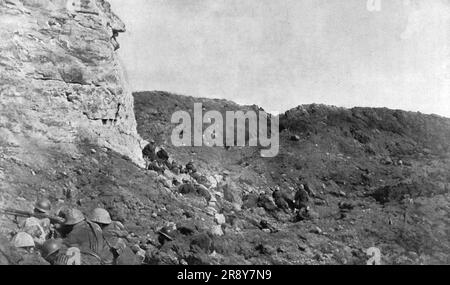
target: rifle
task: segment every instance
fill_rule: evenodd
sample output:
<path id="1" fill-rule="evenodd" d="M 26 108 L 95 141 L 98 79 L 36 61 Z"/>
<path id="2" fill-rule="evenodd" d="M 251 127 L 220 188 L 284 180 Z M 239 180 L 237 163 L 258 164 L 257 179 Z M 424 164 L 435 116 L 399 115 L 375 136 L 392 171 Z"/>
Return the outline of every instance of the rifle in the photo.
<path id="1" fill-rule="evenodd" d="M 11 215 L 11 216 L 29 218 L 34 217 L 39 219 L 43 219 L 48 218 L 52 224 L 62 224 L 66 221 L 63 218 L 46 214 L 44 213 L 37 213 L 25 211 L 18 210 L 10 208 L 0 208 L 0 214 Z"/>

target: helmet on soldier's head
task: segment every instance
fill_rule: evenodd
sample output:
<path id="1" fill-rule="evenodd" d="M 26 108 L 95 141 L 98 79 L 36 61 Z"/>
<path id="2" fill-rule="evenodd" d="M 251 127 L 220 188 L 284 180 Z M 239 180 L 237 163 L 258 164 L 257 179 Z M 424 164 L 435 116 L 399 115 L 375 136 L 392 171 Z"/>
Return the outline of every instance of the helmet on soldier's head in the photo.
<path id="1" fill-rule="evenodd" d="M 42 256 L 43 258 L 47 258 L 48 257 L 62 248 L 62 239 L 49 239 L 43 244 L 42 249 Z"/>
<path id="2" fill-rule="evenodd" d="M 80 210 L 76 209 L 71 209 L 67 211 L 65 219 L 66 219 L 64 225 L 69 226 L 75 225 L 85 220 L 85 218 L 83 214 Z"/>
<path id="3" fill-rule="evenodd" d="M 36 210 L 42 213 L 48 214 L 50 212 L 51 208 L 51 202 L 47 199 L 41 199 L 37 201 L 35 205 L 35 210 Z"/>
<path id="4" fill-rule="evenodd" d="M 22 248 L 35 247 L 35 244 L 32 236 L 27 233 L 23 232 L 19 232 L 15 237 L 14 236 L 13 243 L 16 248 Z"/>
<path id="5" fill-rule="evenodd" d="M 100 208 L 98 208 L 94 210 L 91 215 L 90 220 L 97 223 L 108 225 L 112 223 L 112 221 L 110 215 L 107 210 Z"/>

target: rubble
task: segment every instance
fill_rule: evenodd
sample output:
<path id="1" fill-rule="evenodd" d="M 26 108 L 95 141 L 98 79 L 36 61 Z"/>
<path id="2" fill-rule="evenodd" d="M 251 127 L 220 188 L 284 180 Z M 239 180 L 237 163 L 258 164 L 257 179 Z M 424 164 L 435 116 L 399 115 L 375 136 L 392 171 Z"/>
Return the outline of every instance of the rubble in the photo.
<path id="1" fill-rule="evenodd" d="M 226 219 L 224 215 L 222 214 L 215 214 L 215 221 L 218 225 L 222 225 L 226 223 Z"/>
<path id="2" fill-rule="evenodd" d="M 224 235 L 221 225 L 216 225 L 211 228 L 211 233 L 216 236 L 222 236 Z"/>

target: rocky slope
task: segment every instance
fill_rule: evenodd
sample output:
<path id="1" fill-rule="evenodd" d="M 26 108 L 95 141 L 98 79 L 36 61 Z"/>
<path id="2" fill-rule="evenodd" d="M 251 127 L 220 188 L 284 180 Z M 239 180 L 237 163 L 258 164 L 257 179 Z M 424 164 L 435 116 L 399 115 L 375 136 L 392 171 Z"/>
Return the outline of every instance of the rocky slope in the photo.
<path id="1" fill-rule="evenodd" d="M 361 108 L 347 109 L 318 105 L 301 106 L 281 115 L 281 153 L 275 158 L 261 158 L 258 148 L 171 147 L 169 137 L 174 126 L 169 121 L 175 110 L 192 111 L 194 102 L 201 102 L 207 111 L 258 110 L 258 106 L 240 106 L 232 102 L 179 96 L 163 92 L 143 92 L 130 95 L 114 52 L 118 46 L 115 38 L 124 28 L 104 1 L 0 0 L 0 187 L 0 205 L 29 211 L 38 197 L 45 196 L 52 201 L 54 211 L 65 204 L 78 207 L 86 213 L 99 206 L 109 209 L 113 218 L 123 222 L 130 231 L 128 243 L 146 250 L 146 264 L 366 264 L 366 249 L 375 246 L 381 250 L 383 264 L 450 264 L 449 220 L 450 158 L 450 119 L 394 110 Z M 197 179 L 208 188 L 206 192 L 180 194 L 174 181 L 195 180 L 187 175 L 175 175 L 167 171 L 163 175 L 141 169 L 141 137 L 165 145 L 171 157 L 183 165 L 193 159 L 200 175 Z M 309 185 L 317 195 L 312 202 L 313 215 L 304 221 L 294 221 L 292 213 L 277 208 L 269 198 L 275 185 L 292 192 L 302 183 Z M 16 251 L 8 242 L 17 231 L 20 219 L 0 214 L 0 264 L 46 264 L 39 255 Z M 157 232 L 163 225 L 172 228 L 172 241 L 161 243 Z M 341 212 L 343 205 L 349 210 L 344 216 Z M 225 179 L 226 187 L 218 185 Z"/>
<path id="2" fill-rule="evenodd" d="M 389 264 L 422 263 L 448 263 L 450 250 L 448 241 L 449 229 L 449 200 L 450 180 L 449 155 L 450 119 L 396 110 L 361 108 L 348 109 L 319 105 L 307 105 L 291 110 L 280 116 L 281 138 L 281 152 L 276 158 L 261 158 L 257 149 L 247 148 L 198 148 L 192 147 L 176 148 L 166 145 L 174 158 L 183 163 L 193 159 L 203 175 L 212 179 L 225 171 L 231 174 L 233 196 L 229 197 L 221 190 L 215 194 L 230 203 L 228 207 L 219 208 L 227 217 L 225 240 L 228 248 L 239 247 L 226 250 L 226 255 L 243 258 L 239 262 L 274 263 L 363 263 L 366 249 L 373 246 L 380 248 L 384 257 L 384 262 Z M 177 110 L 192 110 L 194 102 L 202 103 L 205 111 L 216 110 L 222 113 L 229 110 L 256 110 L 257 106 L 238 106 L 231 102 L 179 96 L 162 92 L 143 92 L 135 94 L 138 129 L 143 138 L 154 139 L 162 144 L 167 143 L 174 125 L 170 125 L 170 115 Z M 285 189 L 296 189 L 300 183 L 306 183 L 318 193 L 313 208 L 317 215 L 315 219 L 294 223 L 290 221 L 291 215 L 280 211 L 272 212 L 258 204 L 257 197 L 262 193 L 272 196 L 271 187 L 278 185 Z M 267 234 L 254 227 L 263 219 L 279 229 L 278 233 Z M 344 218 L 340 217 L 340 204 L 351 205 L 352 210 Z M 243 236 L 238 245 L 233 235 Z M 404 197 L 412 197 L 412 203 Z"/>

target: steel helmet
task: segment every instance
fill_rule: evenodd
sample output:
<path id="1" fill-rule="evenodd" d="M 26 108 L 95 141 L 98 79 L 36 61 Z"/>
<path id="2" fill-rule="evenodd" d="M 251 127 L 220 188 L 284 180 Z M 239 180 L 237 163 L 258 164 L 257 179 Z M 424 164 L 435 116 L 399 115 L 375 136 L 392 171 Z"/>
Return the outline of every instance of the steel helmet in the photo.
<path id="1" fill-rule="evenodd" d="M 20 248 L 35 247 L 35 244 L 32 236 L 27 233 L 23 232 L 19 232 L 15 237 L 14 236 L 13 243 L 16 248 Z"/>
<path id="2" fill-rule="evenodd" d="M 62 248 L 62 239 L 49 239 L 43 244 L 42 249 L 42 255 L 45 259 L 46 258 L 48 257 Z"/>
<path id="3" fill-rule="evenodd" d="M 112 223 L 112 221 L 110 215 L 107 210 L 106 210 L 102 208 L 96 208 L 92 213 L 90 220 L 94 222 L 103 224 L 108 225 Z"/>
<path id="4" fill-rule="evenodd" d="M 35 205 L 35 210 L 37 210 L 42 213 L 48 214 L 50 212 L 51 208 L 51 202 L 47 199 L 41 199 L 37 201 Z"/>
<path id="5" fill-rule="evenodd" d="M 75 225 L 85 220 L 85 217 L 81 211 L 77 209 L 69 209 L 66 214 L 65 221 L 64 225 L 69 226 Z"/>

